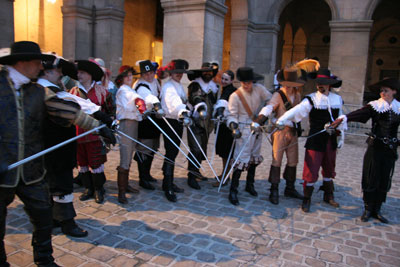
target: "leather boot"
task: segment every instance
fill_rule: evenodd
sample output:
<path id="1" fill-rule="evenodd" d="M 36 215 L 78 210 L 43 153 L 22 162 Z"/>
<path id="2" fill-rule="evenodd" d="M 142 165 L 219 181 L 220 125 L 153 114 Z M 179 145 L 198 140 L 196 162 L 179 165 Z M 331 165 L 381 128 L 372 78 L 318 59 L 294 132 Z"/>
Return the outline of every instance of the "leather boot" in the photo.
<path id="1" fill-rule="evenodd" d="M 279 203 L 279 183 L 272 183 L 270 189 L 269 201 L 273 204 L 276 205 L 280 204 Z"/>
<path id="2" fill-rule="evenodd" d="M 284 193 L 285 197 L 289 197 L 303 200 L 303 196 L 295 189 L 296 173 L 296 167 L 294 167 L 286 166 L 283 175 L 283 177 L 286 181 L 286 185 Z"/>
<path id="3" fill-rule="evenodd" d="M 66 235 L 74 237 L 86 237 L 88 234 L 88 232 L 80 228 L 76 223 L 74 219 L 68 219 L 70 220 L 61 221 L 60 223 L 62 232 Z"/>
<path id="4" fill-rule="evenodd" d="M 234 206 L 239 205 L 239 201 L 237 196 L 238 192 L 239 181 L 241 174 L 242 171 L 240 170 L 235 169 L 235 170 L 232 175 L 232 179 L 230 189 L 229 197 L 228 197 L 231 204 L 236 205 Z"/>
<path id="5" fill-rule="evenodd" d="M 84 172 L 86 173 L 81 173 L 82 182 L 85 189 L 84 191 L 79 198 L 82 201 L 89 200 L 87 199 L 93 198 L 94 192 L 93 184 L 92 180 L 92 176 L 91 172 Z"/>
<path id="6" fill-rule="evenodd" d="M 192 173 L 189 173 L 188 176 L 187 184 L 192 188 L 198 190 L 202 189 L 201 188 L 196 179 L 196 175 Z"/>
<path id="7" fill-rule="evenodd" d="M 334 207 L 337 208 L 341 205 L 334 200 L 334 193 L 333 195 L 334 189 L 334 185 L 332 180 L 330 181 L 323 181 L 323 185 L 318 189 L 324 191 L 324 196 L 323 198 L 324 202 L 325 202 Z"/>
<path id="8" fill-rule="evenodd" d="M 380 211 L 382 203 L 383 202 L 376 202 L 374 206 L 373 212 L 372 213 L 372 217 L 377 219 L 381 222 L 387 224 L 390 222 L 384 217 L 382 215 Z"/>
<path id="9" fill-rule="evenodd" d="M 279 193 L 278 188 L 279 190 L 280 176 L 281 169 L 282 168 L 271 165 L 270 169 L 269 178 L 268 180 L 271 184 L 269 200 L 271 203 L 276 205 L 279 204 Z"/>
<path id="10" fill-rule="evenodd" d="M 173 181 L 174 165 L 168 163 L 164 163 L 163 168 L 163 172 L 164 176 L 162 188 L 163 188 L 166 198 L 171 202 L 176 202 L 177 200 L 177 198 L 174 192 L 173 187 Z"/>
<path id="11" fill-rule="evenodd" d="M 158 179 L 156 179 L 152 176 L 151 175 L 151 170 L 152 162 L 154 158 L 154 153 L 152 153 L 152 156 L 147 156 L 146 165 L 146 170 L 148 170 L 148 172 L 146 172 L 146 176 L 148 181 L 151 182 L 155 182 L 156 184 L 157 180 Z"/>
<path id="12" fill-rule="evenodd" d="M 150 190 L 155 190 L 155 189 L 151 183 L 149 181 L 147 175 L 150 171 L 151 170 L 147 170 L 147 167 L 151 168 L 150 167 L 148 164 L 148 156 L 142 153 L 138 152 L 136 152 L 134 158 L 137 162 L 138 171 L 139 175 L 139 186 L 140 186 L 145 189 Z"/>
<path id="13" fill-rule="evenodd" d="M 250 195 L 254 196 L 258 196 L 258 194 L 254 188 L 255 173 L 256 169 L 256 165 L 252 164 L 251 164 L 248 169 L 247 173 L 246 182 L 246 186 L 245 191 L 247 191 Z"/>
<path id="14" fill-rule="evenodd" d="M 95 189 L 94 194 L 95 202 L 100 204 L 103 203 L 104 200 L 104 196 L 105 192 L 104 187 L 103 187 L 106 180 L 104 173 L 104 172 L 100 173 L 92 173 L 93 182 L 94 188 Z"/>
<path id="15" fill-rule="evenodd" d="M 368 221 L 371 216 L 372 218 L 373 210 L 373 204 L 368 202 L 364 202 L 364 211 L 360 219 L 361 219 L 362 222 L 366 222 Z"/>
<path id="16" fill-rule="evenodd" d="M 128 201 L 125 194 L 126 194 L 129 176 L 129 170 L 121 168 L 119 165 L 117 168 L 118 174 L 117 178 L 118 192 L 118 202 L 122 204 L 127 204 L 128 202 Z"/>
<path id="17" fill-rule="evenodd" d="M 304 195 L 302 205 L 302 207 L 301 207 L 304 212 L 308 212 L 310 211 L 311 199 L 311 198 L 314 188 L 313 186 L 305 186 L 304 189 Z"/>

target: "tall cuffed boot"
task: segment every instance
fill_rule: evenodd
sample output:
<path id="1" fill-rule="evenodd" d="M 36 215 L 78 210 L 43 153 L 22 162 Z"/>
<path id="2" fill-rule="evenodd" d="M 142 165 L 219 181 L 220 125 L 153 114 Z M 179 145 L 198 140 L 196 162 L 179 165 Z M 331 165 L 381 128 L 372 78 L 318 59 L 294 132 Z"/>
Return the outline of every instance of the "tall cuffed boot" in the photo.
<path id="1" fill-rule="evenodd" d="M 163 172 L 164 176 L 163 181 L 162 188 L 167 199 L 168 200 L 171 202 L 176 202 L 177 200 L 177 198 L 173 189 L 173 179 L 174 169 L 174 165 L 168 163 L 164 163 L 163 168 Z"/>
<path id="2" fill-rule="evenodd" d="M 303 196 L 295 189 L 296 173 L 296 167 L 286 166 L 283 175 L 283 177 L 286 181 L 286 185 L 284 193 L 285 197 L 289 197 L 303 200 Z"/>
<path id="3" fill-rule="evenodd" d="M 269 181 L 271 184 L 270 191 L 269 200 L 272 204 L 277 205 L 279 204 L 279 190 L 280 174 L 281 168 L 279 167 L 273 166 L 271 165 L 269 177 Z"/>
<path id="4" fill-rule="evenodd" d="M 364 201 L 364 211 L 360 219 L 362 220 L 360 221 L 367 222 L 370 218 L 371 216 L 372 218 L 373 210 L 373 204 L 370 202 L 368 202 Z"/>
<path id="5" fill-rule="evenodd" d="M 54 201 L 52 209 L 53 213 L 53 222 L 56 222 L 61 228 L 62 232 L 66 235 L 74 237 L 84 237 L 88 235 L 88 232 L 80 228 L 75 222 L 74 217 L 76 217 L 76 213 L 72 202 L 64 203 L 62 203 Z"/>
<path id="6" fill-rule="evenodd" d="M 129 174 L 129 170 L 121 168 L 119 165 L 117 168 L 118 173 L 117 175 L 118 195 L 118 202 L 122 204 L 127 204 L 128 202 L 127 198 L 126 197 L 126 193 L 128 184 Z"/>
<path id="7" fill-rule="evenodd" d="M 81 173 L 81 177 L 83 185 L 85 188 L 84 192 L 83 192 L 79 198 L 82 201 L 89 200 L 87 199 L 93 198 L 94 194 L 94 189 L 92 180 L 92 176 L 91 172 L 84 172 L 86 173 Z"/>
<path id="8" fill-rule="evenodd" d="M 255 164 L 251 164 L 248 169 L 247 173 L 246 182 L 246 186 L 245 191 L 247 191 L 250 195 L 254 196 L 258 196 L 258 194 L 255 189 L 254 186 L 255 176 L 256 166 Z"/>
<path id="9" fill-rule="evenodd" d="M 386 224 L 390 222 L 384 217 L 383 216 L 380 211 L 381 209 L 382 202 L 376 202 L 374 206 L 373 212 L 372 213 L 372 217 L 377 219 L 381 222 Z"/>
<path id="10" fill-rule="evenodd" d="M 192 188 L 198 190 L 202 189 L 201 188 L 196 179 L 197 177 L 198 176 L 193 173 L 188 173 L 188 177 L 187 184 Z"/>
<path id="11" fill-rule="evenodd" d="M 239 205 L 239 201 L 237 196 L 238 192 L 239 180 L 240 180 L 241 172 L 243 171 L 236 169 L 235 170 L 232 175 L 232 179 L 230 188 L 229 197 L 228 197 L 231 204 L 236 205 L 234 206 Z"/>
<path id="12" fill-rule="evenodd" d="M 34 261 L 37 266 L 59 266 L 54 263 L 54 259 L 52 255 L 53 252 L 51 239 L 52 229 L 52 214 L 51 207 L 47 209 L 25 209 L 28 214 L 31 221 L 33 225 L 32 242 L 33 252 Z"/>
<path id="13" fill-rule="evenodd" d="M 106 180 L 104 173 L 105 172 L 100 172 L 102 173 L 92 173 L 93 182 L 94 188 L 94 194 L 95 202 L 100 204 L 103 203 L 104 199 L 105 192 L 104 187 L 103 187 Z"/>
<path id="14" fill-rule="evenodd" d="M 324 191 L 324 194 L 323 201 L 334 207 L 337 208 L 341 205 L 334 200 L 334 193 L 333 195 L 334 189 L 334 185 L 332 180 L 330 181 L 323 181 L 323 185 L 318 189 Z"/>
<path id="15" fill-rule="evenodd" d="M 302 204 L 301 208 L 304 212 L 308 212 L 310 211 L 311 199 L 311 198 L 314 188 L 313 186 L 304 186 L 304 195 Z"/>
<path id="16" fill-rule="evenodd" d="M 146 168 L 147 172 L 146 173 L 146 177 L 149 182 L 157 182 L 157 178 L 156 180 L 152 175 L 151 177 L 151 168 L 154 157 L 154 153 L 152 153 L 152 156 L 147 156 L 147 159 L 145 163 L 146 164 Z"/>
<path id="17" fill-rule="evenodd" d="M 138 152 L 136 152 L 134 158 L 137 162 L 138 169 L 139 175 L 139 186 L 140 186 L 145 189 L 150 190 L 155 190 L 155 189 L 148 179 L 148 175 L 150 172 L 150 170 L 146 168 L 150 168 L 150 165 L 148 165 L 148 156 L 142 153 Z"/>

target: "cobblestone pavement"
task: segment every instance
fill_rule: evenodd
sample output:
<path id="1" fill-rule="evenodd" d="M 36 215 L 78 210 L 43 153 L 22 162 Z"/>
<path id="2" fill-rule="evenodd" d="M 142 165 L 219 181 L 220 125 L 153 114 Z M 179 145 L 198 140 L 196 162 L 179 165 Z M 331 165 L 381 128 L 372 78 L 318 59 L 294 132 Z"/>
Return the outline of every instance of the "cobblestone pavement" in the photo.
<path id="1" fill-rule="evenodd" d="M 359 220 L 363 207 L 360 186 L 362 159 L 365 150 L 364 137 L 352 137 L 338 154 L 335 198 L 342 206 L 336 210 L 322 202 L 322 192 L 314 193 L 310 214 L 305 214 L 299 209 L 300 201 L 283 197 L 284 181 L 280 188 L 280 203 L 277 207 L 268 202 L 269 186 L 267 178 L 271 161 L 270 151 L 271 147 L 266 141 L 263 146 L 264 162 L 256 170 L 256 188 L 260 196 L 252 197 L 244 190 L 245 172 L 240 183 L 240 207 L 232 206 L 228 200 L 228 187 L 224 187 L 219 194 L 211 185 L 212 179 L 200 183 L 202 190 L 196 191 L 186 185 L 186 170 L 176 167 L 176 184 L 185 189 L 184 194 L 178 194 L 178 203 L 167 202 L 161 189 L 161 159 L 156 159 L 153 164 L 152 173 L 158 180 L 156 191 L 141 190 L 139 194 L 129 195 L 130 204 L 120 205 L 117 201 L 116 168 L 119 162 L 119 152 L 115 149 L 108 154 L 109 160 L 106 164 L 106 175 L 108 180 L 106 184 L 107 195 L 105 203 L 100 205 L 91 200 L 84 202 L 77 200 L 83 188 L 76 188 L 74 204 L 78 214 L 77 223 L 89 231 L 89 237 L 80 239 L 67 237 L 61 234 L 59 229 L 54 231 L 53 241 L 54 253 L 57 263 L 64 266 L 245 266 L 400 266 L 400 161 L 397 161 L 392 188 L 382 209 L 391 224 L 385 225 L 374 220 L 364 223 Z M 6 244 L 8 259 L 12 266 L 32 266 L 31 225 L 23 210 L 21 202 L 17 199 L 8 208 Z M 132 161 L 131 185 L 138 186 L 136 162 Z M 301 178 L 304 140 L 300 144 L 300 161 L 296 176 Z M 215 163 L 217 174 L 221 172 L 221 160 L 216 156 Z M 205 175 L 212 178 L 212 172 L 205 163 Z M 183 164 L 184 160 L 180 154 L 177 161 Z M 298 191 L 302 188 L 299 180 L 296 184 Z"/>

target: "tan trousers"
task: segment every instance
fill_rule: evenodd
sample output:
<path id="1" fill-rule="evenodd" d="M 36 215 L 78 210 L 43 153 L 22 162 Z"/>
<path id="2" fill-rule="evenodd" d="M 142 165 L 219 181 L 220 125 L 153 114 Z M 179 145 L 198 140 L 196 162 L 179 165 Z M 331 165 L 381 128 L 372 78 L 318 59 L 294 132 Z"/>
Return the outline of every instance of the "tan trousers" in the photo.
<path id="1" fill-rule="evenodd" d="M 284 152 L 286 153 L 287 161 L 287 166 L 294 167 L 298 164 L 298 138 L 295 132 L 295 129 L 287 126 L 282 130 L 277 130 L 272 136 L 272 142 L 273 146 L 272 155 L 272 164 L 270 165 L 277 167 L 281 167 Z"/>

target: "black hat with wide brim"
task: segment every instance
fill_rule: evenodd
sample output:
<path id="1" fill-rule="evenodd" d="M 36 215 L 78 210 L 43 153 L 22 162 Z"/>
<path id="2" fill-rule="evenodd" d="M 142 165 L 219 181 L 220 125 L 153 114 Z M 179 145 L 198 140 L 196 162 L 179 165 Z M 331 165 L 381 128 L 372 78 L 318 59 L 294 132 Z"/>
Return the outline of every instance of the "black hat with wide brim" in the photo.
<path id="1" fill-rule="evenodd" d="M 392 89 L 392 90 L 396 90 L 397 92 L 398 93 L 400 89 L 400 81 L 394 78 L 386 78 L 382 80 L 367 87 L 374 93 L 379 93 L 381 88 L 384 87 L 388 87 Z"/>
<path id="2" fill-rule="evenodd" d="M 261 75 L 254 72 L 252 68 L 248 67 L 241 67 L 237 69 L 236 76 L 239 81 L 243 82 L 247 82 L 252 81 L 252 82 L 264 79 L 265 78 Z"/>
<path id="3" fill-rule="evenodd" d="M 325 85 L 329 85 L 332 87 L 336 88 L 341 86 L 342 84 L 342 80 L 339 79 L 335 76 L 331 75 L 331 74 L 330 70 L 326 69 L 319 69 L 317 73 L 316 74 L 316 78 L 313 80 L 318 84 Z"/>
<path id="4" fill-rule="evenodd" d="M 172 69 L 167 68 L 166 71 L 167 72 L 171 74 L 174 73 L 185 73 L 190 74 L 194 72 L 188 70 L 189 66 L 189 64 L 186 60 L 180 59 L 175 59 L 170 62 L 171 68 Z"/>
<path id="5" fill-rule="evenodd" d="M 212 63 L 208 62 L 203 62 L 201 68 L 199 69 L 193 69 L 189 70 L 188 77 L 189 80 L 193 80 L 197 78 L 201 77 L 202 73 L 205 72 L 213 72 L 212 77 L 214 77 L 216 76 L 218 72 L 218 68 L 214 67 Z"/>
<path id="6" fill-rule="evenodd" d="M 56 56 L 54 60 L 50 60 L 44 61 L 42 62 L 44 69 L 49 69 L 60 68 L 62 72 L 63 76 L 68 76 L 72 78 L 73 79 L 77 80 L 77 68 L 75 64 L 61 57 L 57 56 Z"/>
<path id="7" fill-rule="evenodd" d="M 100 66 L 97 64 L 91 61 L 87 60 L 76 60 L 77 68 L 77 70 L 81 70 L 86 72 L 89 73 L 94 81 L 100 81 L 102 78 L 104 74 L 104 73 Z"/>
<path id="8" fill-rule="evenodd" d="M 40 48 L 38 44 L 30 41 L 20 41 L 12 44 L 11 47 L 10 54 L 2 57 L 0 57 L 0 64 L 5 65 L 9 65 L 14 63 L 18 61 L 27 61 L 39 59 L 40 60 L 50 60 L 56 58 L 52 55 L 46 54 L 42 54 Z"/>

